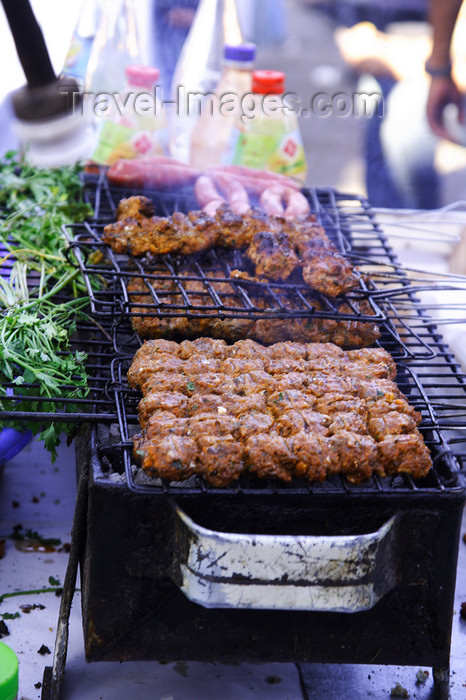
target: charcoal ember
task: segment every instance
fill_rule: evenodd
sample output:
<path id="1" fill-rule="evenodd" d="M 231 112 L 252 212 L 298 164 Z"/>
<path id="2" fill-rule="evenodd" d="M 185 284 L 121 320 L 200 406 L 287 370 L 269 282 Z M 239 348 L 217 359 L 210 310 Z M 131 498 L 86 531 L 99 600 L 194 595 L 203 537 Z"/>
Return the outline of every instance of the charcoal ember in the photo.
<path id="1" fill-rule="evenodd" d="M 50 654 L 51 654 L 51 652 L 49 648 L 46 645 L 42 644 L 40 648 L 37 651 L 37 653 L 43 656 Z"/>

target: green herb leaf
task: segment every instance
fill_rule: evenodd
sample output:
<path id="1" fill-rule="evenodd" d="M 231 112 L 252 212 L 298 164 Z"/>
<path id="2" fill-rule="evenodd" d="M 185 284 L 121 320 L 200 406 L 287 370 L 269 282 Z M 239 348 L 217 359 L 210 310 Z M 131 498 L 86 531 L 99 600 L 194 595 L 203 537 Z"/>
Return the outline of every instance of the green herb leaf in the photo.
<path id="1" fill-rule="evenodd" d="M 82 352 L 71 353 L 69 349 L 70 335 L 76 330 L 76 319 L 88 303 L 86 287 L 77 268 L 67 254 L 69 245 L 62 228 L 92 215 L 89 205 L 82 201 L 83 190 L 79 166 L 50 169 L 35 168 L 12 151 L 5 154 L 0 163 L 0 240 L 9 254 L 2 260 L 14 261 L 8 280 L 0 275 L 0 408 L 9 412 L 56 412 L 64 407 L 52 399 L 83 399 L 87 394 L 86 354 Z M 42 438 L 55 461 L 61 431 L 69 435 L 76 429 L 72 424 L 50 424 L 45 428 L 36 422 L 10 420 L 2 424 L 6 427 L 29 429 Z M 56 303 L 57 295 L 64 290 L 70 302 Z M 77 412 L 77 404 L 65 403 L 65 411 Z M 14 387 L 6 392 L 5 384 Z"/>
<path id="2" fill-rule="evenodd" d="M 16 619 L 20 617 L 20 613 L 18 612 L 14 613 L 4 613 L 0 614 L 0 617 L 4 620 L 9 620 Z"/>

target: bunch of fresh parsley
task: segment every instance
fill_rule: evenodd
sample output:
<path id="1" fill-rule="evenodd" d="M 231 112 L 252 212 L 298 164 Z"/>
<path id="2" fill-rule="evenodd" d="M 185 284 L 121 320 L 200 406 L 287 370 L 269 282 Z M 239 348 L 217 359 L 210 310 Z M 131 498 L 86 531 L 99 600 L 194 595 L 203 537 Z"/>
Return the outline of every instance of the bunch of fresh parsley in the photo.
<path id="1" fill-rule="evenodd" d="M 57 169 L 41 169 L 33 167 L 10 151 L 0 163 L 0 243 L 4 251 L 0 261 L 0 410 L 10 412 L 54 412 L 61 410 L 75 412 L 77 408 L 70 399 L 82 399 L 89 393 L 88 378 L 85 367 L 86 353 L 70 350 L 70 337 L 76 329 L 76 320 L 83 314 L 88 302 L 80 273 L 67 257 L 68 246 L 62 227 L 86 219 L 92 212 L 82 198 L 82 184 L 77 166 Z M 61 431 L 70 434 L 74 428 L 72 424 L 52 421 L 49 425 L 22 420 L 1 423 L 22 430 L 30 429 L 41 436 L 55 461 Z M 2 272 L 8 260 L 8 273 Z M 67 399 L 66 404 L 60 404 L 60 399 Z"/>

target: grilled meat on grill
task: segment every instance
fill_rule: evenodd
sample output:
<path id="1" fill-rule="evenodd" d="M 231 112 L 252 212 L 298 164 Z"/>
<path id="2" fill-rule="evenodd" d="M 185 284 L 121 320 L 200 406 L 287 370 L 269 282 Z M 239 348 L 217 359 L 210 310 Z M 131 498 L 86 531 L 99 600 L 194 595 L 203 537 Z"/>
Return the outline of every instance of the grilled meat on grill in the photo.
<path id="1" fill-rule="evenodd" d="M 351 483 L 360 483 L 375 473 L 382 477 L 404 472 L 418 478 L 425 475 L 431 467 L 430 455 L 417 428 L 422 417 L 409 404 L 394 382 L 396 368 L 388 353 L 380 349 L 345 352 L 332 344 L 280 343 L 267 348 L 249 339 L 229 346 L 222 340 L 201 338 L 179 344 L 161 340 L 148 341 L 138 350 L 128 373 L 129 385 L 142 389 L 143 397 L 138 405 L 142 433 L 134 439 L 135 456 L 145 470 L 164 479 L 180 480 L 197 472 L 215 487 L 226 486 L 243 474 L 261 478 L 276 478 L 289 482 L 294 476 L 320 481 L 331 474 L 343 474 Z"/>
<path id="2" fill-rule="evenodd" d="M 163 392 L 153 392 L 146 394 L 139 404 L 138 409 L 139 420 L 142 427 L 144 427 L 153 413 L 157 411 L 165 411 L 170 412 L 177 416 L 182 417 L 186 414 L 188 404 L 188 400 L 183 394 L 167 391 Z"/>
<path id="3" fill-rule="evenodd" d="M 254 235 L 247 251 L 247 255 L 251 261 L 255 264 L 256 270 L 256 274 L 274 280 L 286 280 L 298 265 L 298 259 L 286 234 L 280 232 L 276 233 L 272 231 L 260 231 Z"/>
<path id="4" fill-rule="evenodd" d="M 230 436 L 214 436 L 205 434 L 197 439 L 198 451 L 196 463 L 196 471 L 205 478 L 207 482 L 216 487 L 225 486 L 234 481 L 240 476 L 244 469 L 243 452 L 243 448 L 242 444 L 236 441 Z"/>
<path id="5" fill-rule="evenodd" d="M 198 448 L 194 440 L 188 437 L 170 433 L 162 437 L 156 435 L 135 440 L 135 454 L 140 458 L 142 466 L 149 474 L 172 481 L 183 480 L 195 473 L 196 459 Z"/>
<path id="6" fill-rule="evenodd" d="M 226 205 L 219 206 L 212 217 L 203 212 L 195 211 L 184 214 L 176 212 L 170 217 L 144 216 L 144 212 L 151 212 L 144 197 L 124 199 L 117 210 L 117 222 L 104 227 L 103 241 L 111 246 L 117 253 L 127 252 L 138 258 L 146 254 L 161 255 L 169 253 L 187 255 L 208 250 L 216 245 L 246 251 L 246 255 L 256 266 L 256 274 L 275 280 L 286 280 L 297 267 L 303 267 L 303 277 L 305 282 L 318 291 L 329 296 L 336 296 L 357 287 L 357 278 L 351 265 L 328 238 L 323 228 L 317 225 L 313 216 L 303 216 L 285 219 L 268 215 L 252 209 L 241 215 L 235 213 Z"/>
<path id="7" fill-rule="evenodd" d="M 293 474 L 293 468 L 296 458 L 290 450 L 287 441 L 278 435 L 261 433 L 249 437 L 246 442 L 245 449 L 245 456 L 246 468 L 249 474 L 262 478 L 276 478 L 285 481 L 291 481 Z"/>
<path id="8" fill-rule="evenodd" d="M 204 281 L 185 279 L 190 276 L 189 272 L 179 272 L 176 279 L 156 277 L 146 281 L 139 277 L 132 278 L 128 284 L 132 314 L 131 321 L 133 328 L 143 339 L 167 338 L 193 338 L 204 335 L 233 342 L 248 337 L 270 345 L 291 340 L 300 343 L 334 343 L 344 348 L 355 348 L 371 346 L 381 335 L 376 324 L 354 320 L 331 320 L 312 316 L 282 319 L 274 317 L 254 320 L 247 317 L 218 318 L 216 308 L 212 306 L 212 301 L 207 284 L 213 292 L 219 296 L 225 308 L 244 308 L 232 284 L 226 281 L 209 281 L 214 278 L 222 279 L 224 272 L 209 271 Z M 257 296 L 250 290 L 248 296 L 257 308 L 266 310 L 267 306 L 259 291 Z M 364 314 L 369 316 L 372 312 L 369 302 L 363 300 L 352 305 Z M 282 302 L 284 309 L 295 310 L 296 303 L 284 296 Z M 189 300 L 189 308 L 177 285 L 182 285 Z M 354 313 L 343 303 L 340 307 L 342 313 Z M 316 298 L 312 304 L 317 311 L 322 306 Z M 149 291 L 152 287 L 154 298 Z M 154 301 L 155 295 L 159 303 Z"/>
<path id="9" fill-rule="evenodd" d="M 327 296 L 333 297 L 352 289 L 357 285 L 352 265 L 339 253 L 337 249 L 327 236 L 323 228 L 314 224 L 310 225 L 306 218 L 300 217 L 292 220 L 291 224 L 287 224 L 286 231 L 296 250 L 299 257 L 304 262 L 303 277 L 306 283 Z"/>
<path id="10" fill-rule="evenodd" d="M 264 215 L 259 214 L 252 216 L 249 213 L 246 219 L 245 215 L 236 214 L 228 205 L 222 205 L 217 210 L 215 214 L 215 220 L 218 226 L 218 245 L 225 248 L 230 249 L 244 250 L 248 247 L 253 237 L 258 230 L 263 230 L 267 228 L 267 219 Z"/>
<path id="11" fill-rule="evenodd" d="M 132 196 L 134 197 L 126 198 L 121 200 L 117 209 L 117 220 L 120 221 L 129 218 L 137 220 L 142 220 L 146 218 L 149 218 L 155 215 L 155 208 L 153 202 L 145 196 Z"/>

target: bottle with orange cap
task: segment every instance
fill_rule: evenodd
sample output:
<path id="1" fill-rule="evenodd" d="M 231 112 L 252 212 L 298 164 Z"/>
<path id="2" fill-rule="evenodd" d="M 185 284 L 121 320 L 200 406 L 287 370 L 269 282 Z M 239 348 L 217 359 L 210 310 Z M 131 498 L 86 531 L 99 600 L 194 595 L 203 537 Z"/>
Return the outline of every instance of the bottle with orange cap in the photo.
<path id="1" fill-rule="evenodd" d="M 92 161 L 99 164 L 110 165 L 120 158 L 132 159 L 147 156 L 161 155 L 166 153 L 168 145 L 168 132 L 166 116 L 158 96 L 157 84 L 160 76 L 159 70 L 154 67 L 138 65 L 128 65 L 125 72 L 127 83 L 119 94 L 108 95 L 109 103 L 100 102 L 103 111 L 98 136 L 97 145 L 92 155 Z"/>
<path id="2" fill-rule="evenodd" d="M 258 169 L 274 171 L 306 181 L 307 163 L 301 134 L 296 113 L 286 106 L 284 101 L 285 85 L 285 74 L 279 71 L 265 70 L 256 70 L 252 76 L 252 91 L 249 102 L 245 99 L 241 116 L 232 133 L 230 149 L 233 164 L 244 165 Z"/>

